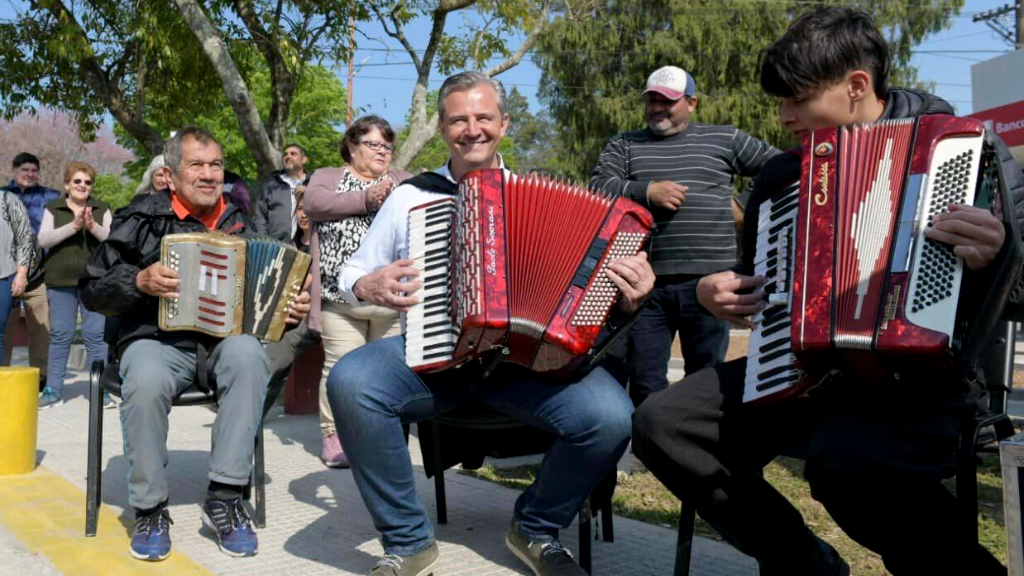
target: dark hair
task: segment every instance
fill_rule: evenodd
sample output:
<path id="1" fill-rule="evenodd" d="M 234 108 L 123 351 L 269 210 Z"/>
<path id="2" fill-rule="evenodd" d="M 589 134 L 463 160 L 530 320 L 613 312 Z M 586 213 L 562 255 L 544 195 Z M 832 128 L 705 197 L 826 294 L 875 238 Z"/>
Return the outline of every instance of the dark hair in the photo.
<path id="1" fill-rule="evenodd" d="M 166 143 L 164 153 L 164 159 L 165 165 L 175 174 L 181 174 L 182 150 L 182 142 L 186 137 L 190 137 L 202 144 L 216 143 L 221 150 L 223 156 L 223 147 L 213 134 L 204 128 L 192 125 L 189 125 L 182 128 Z"/>
<path id="2" fill-rule="evenodd" d="M 12 167 L 16 169 L 20 167 L 23 164 L 27 163 L 31 163 L 35 164 L 37 168 L 41 165 L 37 156 L 27 152 L 21 152 L 15 156 L 12 163 Z"/>
<path id="3" fill-rule="evenodd" d="M 762 57 L 760 80 L 762 87 L 767 93 L 780 97 L 795 97 L 816 89 L 833 86 L 852 70 L 863 69 L 871 74 L 876 96 L 883 100 L 886 96 L 890 66 L 888 45 L 869 15 L 864 12 L 848 8 L 829 7 L 812 10 L 799 16 L 782 36 L 766 49 Z"/>
<path id="4" fill-rule="evenodd" d="M 282 151 L 286 151 L 290 148 L 298 148 L 301 152 L 303 156 L 308 156 L 305 148 L 299 144 L 292 142 L 293 143 L 286 144 L 282 150 Z"/>
<path id="5" fill-rule="evenodd" d="M 375 115 L 367 115 L 355 120 L 347 129 L 340 143 L 340 155 L 346 163 L 351 163 L 351 155 L 348 148 L 350 144 L 357 145 L 362 137 L 374 128 L 378 129 L 388 144 L 394 144 L 395 134 L 393 129 L 385 119 Z"/>

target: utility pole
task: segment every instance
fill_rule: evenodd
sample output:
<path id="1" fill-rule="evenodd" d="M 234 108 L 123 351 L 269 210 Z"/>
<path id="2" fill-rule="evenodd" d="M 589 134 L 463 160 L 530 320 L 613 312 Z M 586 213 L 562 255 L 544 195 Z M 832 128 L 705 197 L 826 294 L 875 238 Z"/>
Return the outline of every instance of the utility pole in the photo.
<path id="1" fill-rule="evenodd" d="M 354 15 L 350 15 L 349 20 L 349 31 L 350 49 L 348 65 L 346 117 L 346 127 L 351 126 L 353 119 L 353 89 L 355 70 L 354 64 L 355 52 L 355 20 Z"/>
<path id="2" fill-rule="evenodd" d="M 1024 48 L 1024 0 L 1019 0 L 1015 5 L 1006 5 L 976 15 L 972 18 L 972 22 L 983 22 L 991 28 L 1009 44 L 1017 49 Z M 1015 27 L 1011 22 L 1015 19 Z M 1015 18 L 1010 15 L 1015 12 Z"/>

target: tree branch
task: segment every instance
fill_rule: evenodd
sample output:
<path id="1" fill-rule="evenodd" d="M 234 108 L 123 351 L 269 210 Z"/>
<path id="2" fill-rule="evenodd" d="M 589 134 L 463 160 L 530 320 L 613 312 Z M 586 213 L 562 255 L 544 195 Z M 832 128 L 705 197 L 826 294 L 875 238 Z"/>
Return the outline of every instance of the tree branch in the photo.
<path id="1" fill-rule="evenodd" d="M 32 8 L 45 10 L 60 22 L 70 26 L 74 33 L 87 46 L 77 58 L 81 72 L 85 81 L 100 99 L 117 122 L 134 138 L 138 141 L 153 155 L 163 153 L 164 141 L 156 131 L 143 120 L 142 116 L 135 113 L 125 98 L 116 81 L 112 81 L 97 58 L 84 30 L 69 9 L 59 0 L 53 0 L 42 7 L 39 2 L 32 2 Z"/>
<path id="2" fill-rule="evenodd" d="M 388 16 L 384 15 L 376 3 L 371 3 L 371 8 L 376 15 L 386 33 L 400 42 L 410 56 L 418 73 L 422 68 L 420 58 L 416 51 L 404 34 L 397 16 L 397 11 L 405 4 L 404 0 L 395 6 Z M 389 29 L 388 24 L 389 19 L 394 25 L 394 30 Z"/>
<path id="3" fill-rule="evenodd" d="M 274 148 L 263 125 L 245 82 L 228 52 L 226 43 L 207 18 L 201 8 L 195 0 L 174 0 L 188 26 L 198 40 L 204 52 L 216 71 L 221 82 L 224 93 L 234 111 L 244 138 L 255 159 L 261 177 L 281 167 L 281 158 Z"/>
<path id="4" fill-rule="evenodd" d="M 489 76 L 494 76 L 503 72 L 517 65 L 525 55 L 536 43 L 540 34 L 547 26 L 549 22 L 548 17 L 551 6 L 551 0 L 544 1 L 542 13 L 537 19 L 536 23 L 523 43 L 516 52 L 509 56 L 509 58 L 493 67 L 485 72 Z"/>

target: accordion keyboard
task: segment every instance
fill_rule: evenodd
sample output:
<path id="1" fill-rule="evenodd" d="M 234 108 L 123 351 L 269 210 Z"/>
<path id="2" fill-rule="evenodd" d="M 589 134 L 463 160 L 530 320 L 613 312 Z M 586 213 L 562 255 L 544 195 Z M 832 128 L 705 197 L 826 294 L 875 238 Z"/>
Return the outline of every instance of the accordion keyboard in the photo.
<path id="1" fill-rule="evenodd" d="M 417 295 L 420 301 L 406 313 L 406 363 L 411 367 L 445 361 L 452 359 L 460 329 L 453 322 L 450 314 L 451 288 L 451 232 L 455 203 L 451 200 L 444 200 L 409 211 L 409 258 L 414 261 L 413 267 L 420 272 L 419 278 L 423 284 Z"/>
<path id="2" fill-rule="evenodd" d="M 760 206 L 754 273 L 765 278 L 764 289 L 768 306 L 751 318 L 755 324 L 749 339 L 743 402 L 750 402 L 796 384 L 800 377 L 791 345 L 791 282 L 794 265 L 796 222 L 799 203 L 799 187 L 795 185 Z"/>

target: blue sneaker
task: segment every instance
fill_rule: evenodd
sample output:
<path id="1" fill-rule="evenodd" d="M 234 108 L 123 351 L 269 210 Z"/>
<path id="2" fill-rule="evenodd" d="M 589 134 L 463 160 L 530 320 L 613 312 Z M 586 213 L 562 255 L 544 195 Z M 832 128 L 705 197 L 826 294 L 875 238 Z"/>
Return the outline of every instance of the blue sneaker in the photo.
<path id="1" fill-rule="evenodd" d="M 43 388 L 43 391 L 38 403 L 39 409 L 44 409 L 54 407 L 63 404 L 63 400 L 60 394 L 52 388 L 48 386 Z"/>
<path id="2" fill-rule="evenodd" d="M 216 533 L 220 550 L 227 555 L 235 557 L 254 556 L 258 551 L 258 541 L 257 536 L 252 527 L 252 522 L 249 515 L 240 498 L 229 500 L 219 500 L 207 499 L 203 506 L 203 522 Z"/>
<path id="3" fill-rule="evenodd" d="M 166 559 L 170 553 L 171 543 L 169 532 L 169 525 L 173 523 L 165 502 L 155 508 L 147 511 L 136 510 L 136 518 L 131 537 L 130 546 L 130 555 L 137 559 L 149 561 L 160 561 Z"/>

